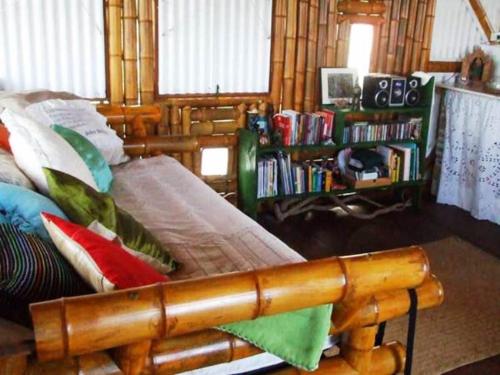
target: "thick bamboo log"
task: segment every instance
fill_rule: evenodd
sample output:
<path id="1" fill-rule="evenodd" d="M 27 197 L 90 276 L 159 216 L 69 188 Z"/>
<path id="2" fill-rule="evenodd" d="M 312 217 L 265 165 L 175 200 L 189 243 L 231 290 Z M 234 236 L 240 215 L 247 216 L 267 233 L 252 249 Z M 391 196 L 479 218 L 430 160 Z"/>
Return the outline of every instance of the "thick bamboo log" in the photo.
<path id="1" fill-rule="evenodd" d="M 240 112 L 236 107 L 230 108 L 211 108 L 201 107 L 203 108 L 192 109 L 191 114 L 191 120 L 194 121 L 204 122 L 209 121 L 214 121 L 231 119 L 235 120 L 240 117 Z"/>
<path id="2" fill-rule="evenodd" d="M 404 56 L 406 45 L 405 43 L 409 20 L 410 0 L 401 0 L 400 18 L 398 28 L 397 37 L 396 50 L 394 71 L 398 74 L 402 74 L 403 70 L 403 64 Z"/>
<path id="3" fill-rule="evenodd" d="M 176 105 L 172 105 L 170 109 L 170 114 L 171 134 L 174 135 L 181 135 L 182 132 L 180 122 L 181 124 L 180 117 L 180 108 Z M 172 153 L 172 155 L 176 160 L 181 161 L 181 154 L 179 153 Z"/>
<path id="4" fill-rule="evenodd" d="M 318 32 L 317 55 L 317 67 L 326 67 L 326 51 L 328 43 L 328 16 L 329 4 L 330 0 L 319 0 L 319 21 Z"/>
<path id="5" fill-rule="evenodd" d="M 407 75 L 411 73 L 411 58 L 413 49 L 414 41 L 414 37 L 416 30 L 416 25 L 418 4 L 418 0 L 410 0 L 408 22 L 405 40 L 404 45 L 404 53 L 402 69 L 402 74 Z"/>
<path id="6" fill-rule="evenodd" d="M 174 373 L 193 370 L 199 367 L 217 364 L 247 357 L 262 352 L 249 343 L 242 341 L 230 334 L 214 330 L 208 330 L 178 337 L 154 341 L 151 351 L 151 358 L 150 362 L 156 372 Z M 407 289 L 394 291 L 378 293 L 371 297 L 336 305 L 332 318 L 332 327 L 329 334 L 336 335 L 357 328 L 373 325 L 405 315 L 409 311 L 410 301 Z M 416 289 L 418 300 L 418 310 L 437 306 L 443 302 L 443 292 L 442 285 L 435 277 L 431 277 Z"/>
<path id="7" fill-rule="evenodd" d="M 238 114 L 236 118 L 234 119 L 237 121 L 239 129 L 240 128 L 245 128 L 246 126 L 246 118 L 247 106 L 245 103 L 241 103 L 234 109 L 236 110 Z M 266 103 L 263 104 L 266 106 L 268 106 L 264 104 Z M 258 114 L 261 115 L 261 113 Z"/>
<path id="8" fill-rule="evenodd" d="M 461 72 L 462 64 L 461 62 L 436 61 L 430 61 L 428 64 L 427 72 Z"/>
<path id="9" fill-rule="evenodd" d="M 122 0 L 110 0 L 107 2 L 108 18 L 108 60 L 109 66 L 110 102 L 114 104 L 119 104 L 123 103 L 123 78 L 122 55 L 122 30 L 121 26 L 122 8 L 123 4 Z"/>
<path id="10" fill-rule="evenodd" d="M 283 86 L 282 105 L 284 109 L 289 109 L 293 108 L 294 82 L 295 75 L 296 55 L 297 22 L 297 18 L 298 4 L 297 0 L 287 0 L 287 16 L 285 40 L 285 54 L 284 67 Z"/>
<path id="11" fill-rule="evenodd" d="M 389 38 L 387 53 L 387 60 L 385 68 L 386 73 L 395 73 L 395 65 L 397 42 L 399 24 L 401 5 L 401 0 L 393 0 L 392 3 L 390 23 Z"/>
<path id="12" fill-rule="evenodd" d="M 347 257 L 337 257 L 246 272 L 227 274 L 207 278 L 159 284 L 109 293 L 67 298 L 30 305 L 34 328 L 38 358 L 43 361 L 126 345 L 137 341 L 177 336 L 232 322 L 256 318 L 328 303 L 336 303 L 346 300 L 361 298 L 372 294 L 397 289 L 418 287 L 429 275 L 429 264 L 424 250 L 419 246 Z"/>
<path id="13" fill-rule="evenodd" d="M 305 83 L 304 106 L 303 104 L 304 111 L 308 112 L 313 111 L 316 103 L 317 94 L 316 90 L 318 73 L 317 58 L 318 27 L 319 9 L 319 0 L 310 0 L 309 9 L 309 20 L 307 44 L 307 55 L 306 66 Z"/>
<path id="14" fill-rule="evenodd" d="M 170 111 L 169 107 L 165 105 L 161 105 L 160 107 L 161 111 L 161 118 L 159 123 L 158 126 L 156 135 L 161 135 L 159 136 L 167 135 L 171 133 L 170 124 Z"/>
<path id="15" fill-rule="evenodd" d="M 196 176 L 201 177 L 202 177 L 201 171 L 202 157 L 202 153 L 201 151 L 197 151 L 192 154 L 193 156 L 193 169 L 192 171 Z"/>
<path id="16" fill-rule="evenodd" d="M 343 0 L 338 3 L 337 8 L 340 13 L 357 15 L 358 14 L 375 14 L 380 15 L 385 12 L 385 4 L 381 1 L 376 1 L 364 2 L 357 0 Z"/>
<path id="17" fill-rule="evenodd" d="M 125 84 L 125 104 L 136 104 L 138 100 L 138 85 L 137 62 L 137 17 L 136 0 L 123 0 L 123 36 L 124 50 L 123 52 Z"/>
<path id="18" fill-rule="evenodd" d="M 0 357 L 0 375 L 25 375 L 27 368 L 27 355 L 16 355 L 14 356 Z"/>
<path id="19" fill-rule="evenodd" d="M 377 72 L 386 72 L 387 56 L 389 40 L 390 25 L 390 21 L 392 1 L 390 0 L 385 0 L 386 10 L 384 16 L 384 23 L 381 24 L 379 49 L 377 52 L 377 66 L 375 70 Z"/>
<path id="20" fill-rule="evenodd" d="M 372 355 L 372 365 L 368 374 L 373 375 L 386 375 L 399 373 L 403 370 L 405 361 L 405 350 L 404 346 L 396 342 L 386 344 L 374 349 Z M 358 371 L 354 370 L 350 364 L 345 359 L 340 356 L 335 356 L 334 358 L 322 360 L 318 369 L 312 372 L 308 372 L 294 368 L 288 368 L 270 372 L 270 375 L 306 375 L 310 374 L 319 375 L 329 375 L 333 374 L 352 375 L 361 375 Z"/>
<path id="21" fill-rule="evenodd" d="M 187 106 L 182 108 L 182 135 L 187 136 L 191 134 L 191 106 Z M 181 154 L 181 160 L 183 165 L 190 170 L 193 170 L 192 155 L 191 153 L 185 152 Z"/>
<path id="22" fill-rule="evenodd" d="M 267 95 L 225 96 L 221 95 L 216 97 L 212 96 L 203 96 L 190 98 L 182 97 L 170 97 L 160 102 L 171 106 L 175 105 L 181 107 L 185 106 L 200 107 L 213 107 L 236 106 L 242 103 L 249 105 L 264 101 L 271 103 L 271 97 Z"/>
<path id="23" fill-rule="evenodd" d="M 424 35 L 424 26 L 426 15 L 427 0 L 419 0 L 417 10 L 417 16 L 414 37 L 414 42 L 412 50 L 412 54 L 411 71 L 415 71 L 420 69 L 420 65 L 422 53 L 422 46 Z"/>
<path id="24" fill-rule="evenodd" d="M 287 2 L 286 0 L 274 0 L 274 7 L 273 30 L 273 40 L 272 47 L 273 45 L 272 58 L 271 93 L 271 99 L 275 113 L 278 111 L 281 103 L 284 66 L 285 56 L 285 43 Z"/>
<path id="25" fill-rule="evenodd" d="M 358 15 L 339 15 L 337 19 L 339 23 L 341 23 L 345 21 L 349 22 L 350 24 L 357 23 L 361 23 L 374 25 L 376 26 L 381 24 L 385 22 L 384 18 L 380 16 Z"/>
<path id="26" fill-rule="evenodd" d="M 140 39 L 139 43 L 140 63 L 140 85 L 141 103 L 146 104 L 154 102 L 154 61 L 155 57 L 154 50 L 154 38 L 153 15 L 153 2 L 149 0 L 138 0 L 139 14 L 139 35 Z"/>
<path id="27" fill-rule="evenodd" d="M 44 363 L 38 362 L 34 362 L 30 363 L 26 374 L 29 375 L 54 374 L 75 375 L 122 375 L 124 374 L 111 358 L 106 352 L 95 352 L 92 353 L 73 358 L 68 358 L 61 361 L 56 361 Z"/>
<path id="28" fill-rule="evenodd" d="M 420 70 L 425 71 L 427 70 L 430 57 L 430 53 L 432 33 L 433 26 L 434 22 L 436 1 L 434 0 L 428 0 L 427 4 L 425 20 L 424 29 L 424 34 L 422 48 L 422 52 L 420 64 Z"/>
<path id="29" fill-rule="evenodd" d="M 297 40 L 295 73 L 294 103 L 293 108 L 297 111 L 302 112 L 303 110 L 305 90 L 305 80 L 307 56 L 307 45 L 309 10 L 309 4 L 307 0 L 300 0 L 299 2 Z"/>
<path id="30" fill-rule="evenodd" d="M 151 340 L 147 340 L 116 348 L 113 351 L 113 358 L 115 359 L 116 363 L 124 375 L 137 375 L 141 374 L 149 360 L 149 354 L 151 347 Z"/>
<path id="31" fill-rule="evenodd" d="M 329 67 L 333 67 L 335 63 L 336 59 L 337 32 L 337 0 L 330 0 L 329 4 L 328 15 L 327 43 L 326 52 L 326 60 L 324 66 Z"/>
<path id="32" fill-rule="evenodd" d="M 491 35 L 493 34 L 495 30 L 490 21 L 487 14 L 482 5 L 480 0 L 469 0 L 469 2 L 482 28 L 484 33 L 487 38 L 487 40 L 490 40 Z"/>
<path id="33" fill-rule="evenodd" d="M 351 25 L 349 20 L 345 20 L 340 22 L 338 28 L 337 50 L 336 61 L 336 67 L 347 67 L 349 41 L 350 35 L 350 29 Z"/>
<path id="34" fill-rule="evenodd" d="M 360 374 L 369 374 L 370 372 L 372 361 L 372 355 L 376 336 L 378 329 L 378 325 L 369 326 L 355 329 L 343 335 L 340 354 L 351 366 L 354 369 Z"/>
<path id="35" fill-rule="evenodd" d="M 233 120 L 229 121 L 210 121 L 194 123 L 191 125 L 190 134 L 193 135 L 200 135 L 223 134 L 232 134 L 236 132 L 242 126 L 236 121 Z"/>
<path id="36" fill-rule="evenodd" d="M 377 70 L 378 60 L 378 56 L 380 47 L 380 43 L 381 33 L 383 23 L 385 23 L 385 18 L 382 23 L 378 25 L 374 25 L 373 30 L 374 31 L 373 38 L 371 54 L 370 59 L 370 65 L 369 72 L 376 72 Z"/>
<path id="37" fill-rule="evenodd" d="M 125 139 L 124 149 L 127 154 L 132 157 L 136 157 L 147 156 L 160 153 L 190 153 L 199 151 L 202 147 L 228 147 L 237 145 L 237 137 L 234 135 L 218 135 L 214 136 L 151 136 L 142 138 L 130 137 Z"/>

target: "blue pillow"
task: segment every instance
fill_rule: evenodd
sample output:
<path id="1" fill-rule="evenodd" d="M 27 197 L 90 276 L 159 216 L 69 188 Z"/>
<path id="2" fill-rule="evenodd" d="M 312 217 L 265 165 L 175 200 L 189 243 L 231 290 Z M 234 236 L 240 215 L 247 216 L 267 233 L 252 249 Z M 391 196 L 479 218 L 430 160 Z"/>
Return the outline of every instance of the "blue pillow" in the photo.
<path id="1" fill-rule="evenodd" d="M 25 233 L 34 233 L 45 239 L 50 240 L 50 237 L 43 224 L 40 215 L 41 212 L 48 212 L 67 220 L 66 216 L 53 201 L 46 197 L 29 189 L 19 186 L 0 182 L 0 223 L 9 223 Z"/>
<path id="2" fill-rule="evenodd" d="M 50 127 L 69 143 L 76 152 L 78 153 L 89 169 L 99 191 L 106 193 L 110 191 L 113 178 L 112 171 L 104 158 L 98 149 L 86 138 L 74 130 L 55 124 Z"/>

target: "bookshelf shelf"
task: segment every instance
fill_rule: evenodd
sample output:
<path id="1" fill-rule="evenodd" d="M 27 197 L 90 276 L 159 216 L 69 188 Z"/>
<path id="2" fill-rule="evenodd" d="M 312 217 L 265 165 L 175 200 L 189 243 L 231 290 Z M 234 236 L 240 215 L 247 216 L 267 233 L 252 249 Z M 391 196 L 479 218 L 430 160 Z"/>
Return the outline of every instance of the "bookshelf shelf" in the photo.
<path id="1" fill-rule="evenodd" d="M 380 109 L 362 108 L 356 111 L 349 109 L 339 109 L 329 105 L 320 107 L 335 112 L 335 125 L 333 137 L 335 145 L 260 146 L 257 134 L 246 129 L 240 129 L 239 136 L 238 202 L 240 208 L 249 216 L 256 218 L 258 205 L 263 202 L 273 202 L 281 200 L 294 198 L 301 199 L 312 197 L 325 197 L 333 195 L 347 195 L 363 191 L 391 189 L 395 190 L 409 188 L 413 189 L 413 205 L 419 208 L 421 191 L 424 181 L 420 180 L 415 180 L 393 183 L 389 185 L 360 188 L 346 188 L 348 189 L 286 195 L 280 194 L 269 197 L 257 197 L 258 186 L 257 167 L 258 158 L 267 154 L 272 154 L 281 151 L 299 156 L 304 153 L 318 154 L 325 153 L 321 156 L 333 157 L 341 150 L 347 148 L 371 148 L 380 145 L 414 143 L 418 151 L 419 171 L 421 177 L 424 173 L 427 137 L 429 125 L 432 96 L 434 83 L 433 79 L 423 88 L 423 100 L 420 107 L 403 107 Z M 389 115 L 414 115 L 422 118 L 422 122 L 419 139 L 411 139 L 376 141 L 352 143 L 343 143 L 344 129 L 353 125 L 349 123 L 360 116 L 377 119 Z"/>

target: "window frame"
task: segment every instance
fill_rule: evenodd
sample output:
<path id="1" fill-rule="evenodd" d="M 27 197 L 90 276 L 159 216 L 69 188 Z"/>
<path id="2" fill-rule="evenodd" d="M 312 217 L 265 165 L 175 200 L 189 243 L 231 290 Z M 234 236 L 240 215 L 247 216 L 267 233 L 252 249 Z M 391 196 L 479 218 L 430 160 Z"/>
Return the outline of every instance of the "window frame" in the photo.
<path id="1" fill-rule="evenodd" d="M 159 0 L 154 0 L 154 8 L 155 12 L 154 17 L 155 54 L 154 61 L 154 75 L 155 79 L 154 86 L 154 92 L 155 100 L 182 99 L 195 98 L 199 99 L 214 100 L 225 98 L 231 98 L 244 100 L 266 100 L 270 95 L 272 90 L 273 60 L 275 51 L 274 46 L 274 30 L 276 6 L 276 1 L 272 0 L 271 25 L 271 33 L 269 71 L 269 76 L 268 91 L 264 92 L 226 92 L 218 94 L 214 93 L 203 93 L 167 94 L 160 94 L 159 91 L 159 11 Z"/>

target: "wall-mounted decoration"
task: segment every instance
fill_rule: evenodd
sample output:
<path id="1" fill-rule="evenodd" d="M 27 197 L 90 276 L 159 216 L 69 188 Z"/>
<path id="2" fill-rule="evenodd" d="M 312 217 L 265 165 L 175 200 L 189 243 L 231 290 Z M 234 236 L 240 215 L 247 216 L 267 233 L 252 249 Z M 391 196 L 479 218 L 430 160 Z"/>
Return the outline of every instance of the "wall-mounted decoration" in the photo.
<path id="1" fill-rule="evenodd" d="M 478 47 L 476 47 L 473 52 L 467 55 L 462 64 L 462 69 L 460 77 L 461 81 L 465 83 L 485 83 L 489 81 L 491 77 L 492 71 L 492 60 L 490 56 L 486 55 L 482 49 Z"/>
<path id="2" fill-rule="evenodd" d="M 321 68 L 321 82 L 322 104 L 334 104 L 338 106 L 344 106 L 350 103 L 354 93 L 354 87 L 357 81 L 357 72 L 355 69 L 343 68 Z"/>

